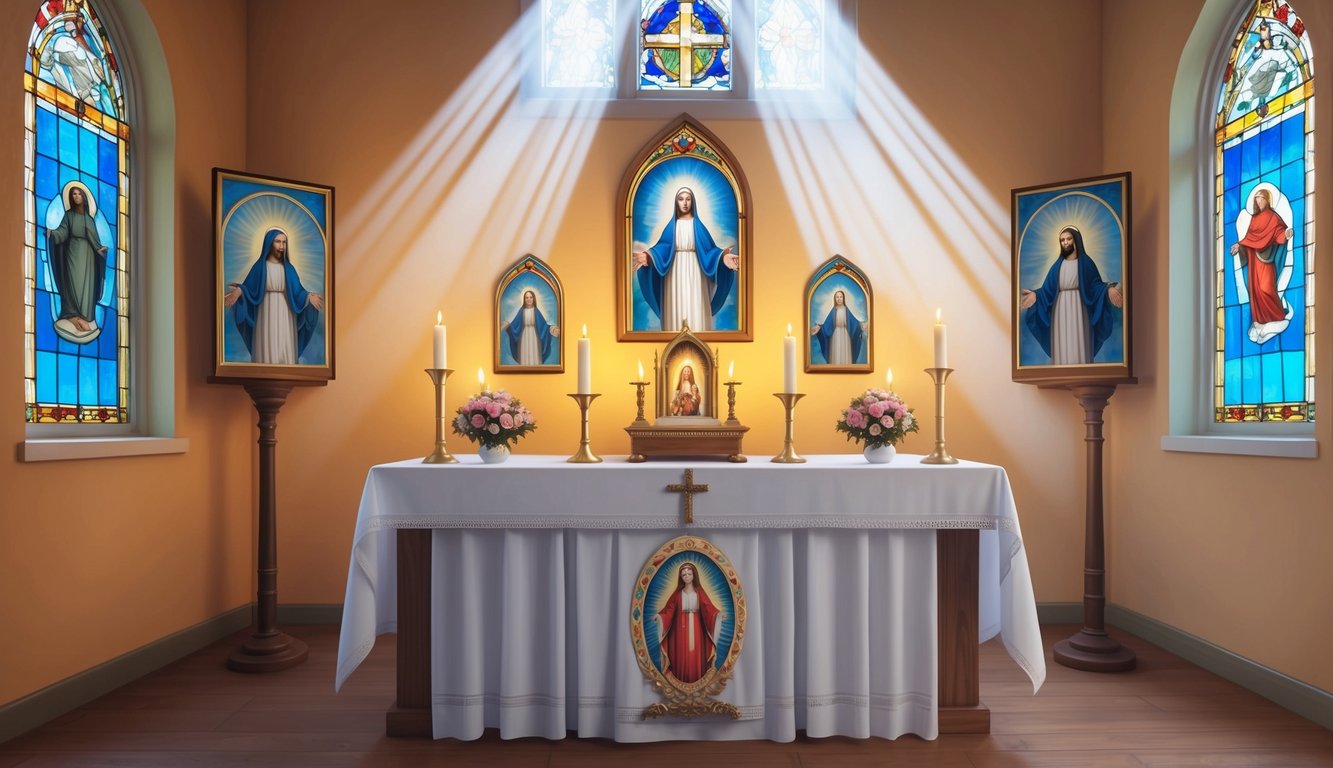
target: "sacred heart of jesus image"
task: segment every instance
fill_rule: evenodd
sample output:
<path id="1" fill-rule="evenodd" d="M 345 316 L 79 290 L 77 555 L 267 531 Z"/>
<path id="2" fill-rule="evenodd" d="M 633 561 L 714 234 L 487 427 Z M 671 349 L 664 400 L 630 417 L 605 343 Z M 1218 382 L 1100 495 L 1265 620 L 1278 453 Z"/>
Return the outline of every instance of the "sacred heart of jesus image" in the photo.
<path id="1" fill-rule="evenodd" d="M 645 676 L 665 699 L 644 709 L 643 719 L 670 716 L 690 718 L 717 715 L 738 719 L 741 713 L 736 706 L 715 700 L 735 671 L 742 645 L 746 615 L 745 599 L 735 565 L 712 543 L 698 536 L 682 536 L 669 541 L 650 556 L 634 585 L 631 607 L 631 637 L 637 661 Z"/>

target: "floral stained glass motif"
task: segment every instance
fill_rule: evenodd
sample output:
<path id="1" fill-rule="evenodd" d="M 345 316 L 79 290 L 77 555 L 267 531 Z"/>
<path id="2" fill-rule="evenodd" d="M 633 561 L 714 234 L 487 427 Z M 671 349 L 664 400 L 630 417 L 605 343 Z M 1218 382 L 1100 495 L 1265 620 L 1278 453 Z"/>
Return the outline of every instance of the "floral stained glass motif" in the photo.
<path id="1" fill-rule="evenodd" d="M 821 90 L 824 84 L 824 33 L 825 23 L 824 0 L 758 0 L 756 10 L 756 87 L 760 89 Z"/>
<path id="2" fill-rule="evenodd" d="M 615 4 L 613 0 L 543 0 L 542 72 L 544 86 L 554 88 L 615 88 L 614 48 L 613 43 Z"/>
<path id="3" fill-rule="evenodd" d="M 88 0 L 50 0 L 39 5 L 30 37 L 24 76 L 26 200 L 23 255 L 25 300 L 25 385 L 26 419 L 29 423 L 120 423 L 128 421 L 130 392 L 129 155 L 130 128 L 126 120 L 121 74 L 114 49 Z"/>
<path id="4" fill-rule="evenodd" d="M 1214 237 L 1214 421 L 1219 422 L 1313 422 L 1315 417 L 1315 372 L 1314 71 L 1308 30 L 1291 5 L 1281 0 L 1257 0 L 1237 31 L 1219 87 L 1216 118 Z"/>
<path id="5" fill-rule="evenodd" d="M 731 91 L 732 42 L 730 5 L 724 0 L 642 0 L 639 42 L 639 90 L 666 90 Z"/>

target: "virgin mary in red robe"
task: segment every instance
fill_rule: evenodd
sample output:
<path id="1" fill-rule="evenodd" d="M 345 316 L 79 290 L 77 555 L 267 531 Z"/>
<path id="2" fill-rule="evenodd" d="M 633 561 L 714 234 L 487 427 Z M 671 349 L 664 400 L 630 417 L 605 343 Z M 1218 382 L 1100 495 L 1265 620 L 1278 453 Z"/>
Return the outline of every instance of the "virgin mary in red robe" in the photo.
<path id="1" fill-rule="evenodd" d="M 1279 214 L 1273 210 L 1270 191 L 1260 188 L 1254 195 L 1252 216 L 1245 235 L 1232 249 L 1233 254 L 1242 252 L 1247 259 L 1248 285 L 1252 322 L 1248 337 L 1260 345 L 1285 330 L 1290 319 L 1288 309 L 1277 288 L 1278 258 L 1289 238 L 1291 230 Z"/>
<path id="2" fill-rule="evenodd" d="M 716 640 L 714 636 L 720 611 L 716 608 L 698 582 L 696 566 L 692 563 L 685 563 L 679 569 L 677 587 L 659 613 L 662 633 L 660 642 L 662 671 L 685 683 L 697 682 L 715 663 L 716 653 Z"/>

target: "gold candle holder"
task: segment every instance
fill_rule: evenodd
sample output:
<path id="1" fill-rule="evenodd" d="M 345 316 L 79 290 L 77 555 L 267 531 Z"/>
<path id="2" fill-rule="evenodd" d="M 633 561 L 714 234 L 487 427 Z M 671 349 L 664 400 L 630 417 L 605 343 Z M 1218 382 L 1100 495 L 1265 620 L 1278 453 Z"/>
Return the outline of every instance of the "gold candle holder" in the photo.
<path id="1" fill-rule="evenodd" d="M 776 463 L 805 463 L 806 459 L 797 454 L 794 448 L 793 414 L 796 403 L 806 395 L 802 393 L 773 393 L 782 403 L 785 410 L 785 425 L 784 446 L 782 452 L 770 460 Z"/>
<path id="2" fill-rule="evenodd" d="M 457 459 L 447 452 L 445 437 L 444 393 L 445 382 L 453 370 L 445 368 L 429 368 L 424 370 L 432 381 L 435 389 L 435 406 L 436 426 L 435 447 L 433 452 L 423 459 L 423 463 L 432 464 L 439 464 L 458 463 Z"/>
<path id="3" fill-rule="evenodd" d="M 570 463 L 599 463 L 604 461 L 590 450 L 590 444 L 588 410 L 593 400 L 601 394 L 569 394 L 579 405 L 581 413 L 581 430 L 580 445 L 578 451 L 566 460 Z"/>
<path id="4" fill-rule="evenodd" d="M 645 417 L 645 389 L 650 382 L 644 381 L 633 381 L 629 384 L 636 386 L 637 412 L 637 416 L 633 424 L 635 426 L 648 426 L 648 422 Z"/>
<path id="5" fill-rule="evenodd" d="M 727 420 L 727 424 L 737 424 L 738 422 L 735 416 L 734 408 L 735 404 L 735 387 L 740 385 L 742 382 L 734 381 L 728 381 L 723 383 L 727 388 L 728 415 Z"/>
<path id="6" fill-rule="evenodd" d="M 936 430 L 935 448 L 930 454 L 921 460 L 921 464 L 957 464 L 958 460 L 950 455 L 945 446 L 944 414 L 945 410 L 945 382 L 954 369 L 950 368 L 928 368 L 924 370 L 931 376 L 935 386 L 935 394 L 936 414 L 935 418 Z"/>

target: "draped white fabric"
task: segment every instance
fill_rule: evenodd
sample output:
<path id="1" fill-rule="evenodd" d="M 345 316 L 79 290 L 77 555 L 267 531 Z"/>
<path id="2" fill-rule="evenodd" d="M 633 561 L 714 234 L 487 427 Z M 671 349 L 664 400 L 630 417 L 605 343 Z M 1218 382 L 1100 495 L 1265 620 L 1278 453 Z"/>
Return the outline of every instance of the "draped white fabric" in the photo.
<path id="1" fill-rule="evenodd" d="M 425 465 L 412 461 L 374 467 L 366 481 L 353 544 L 336 678 L 338 688 L 372 648 L 376 634 L 396 631 L 396 528 L 434 528 L 432 566 L 432 709 L 435 737 L 478 738 L 485 727 L 498 727 L 503 738 L 593 736 L 628 741 L 675 739 L 793 739 L 800 728 L 811 736 L 896 737 L 907 732 L 930 738 L 937 736 L 935 538 L 936 528 L 980 528 L 981 532 L 980 641 L 1000 633 L 1011 655 L 1039 688 L 1045 671 L 1030 578 L 1009 484 L 1002 468 L 966 462 L 950 467 L 921 465 L 917 456 L 900 455 L 892 465 L 868 465 L 858 456 L 813 456 L 807 465 L 679 463 L 571 465 L 556 457 L 515 457 L 504 465 L 484 465 L 469 455 L 458 465 Z M 748 612 L 743 648 L 734 678 L 718 698 L 741 708 L 741 721 L 640 721 L 641 710 L 658 700 L 636 663 L 629 638 L 631 586 L 650 554 L 666 541 L 692 528 L 721 548 L 740 569 Z M 710 491 L 695 497 L 695 525 L 682 530 L 680 497 L 663 491 L 689 466 Z"/>

